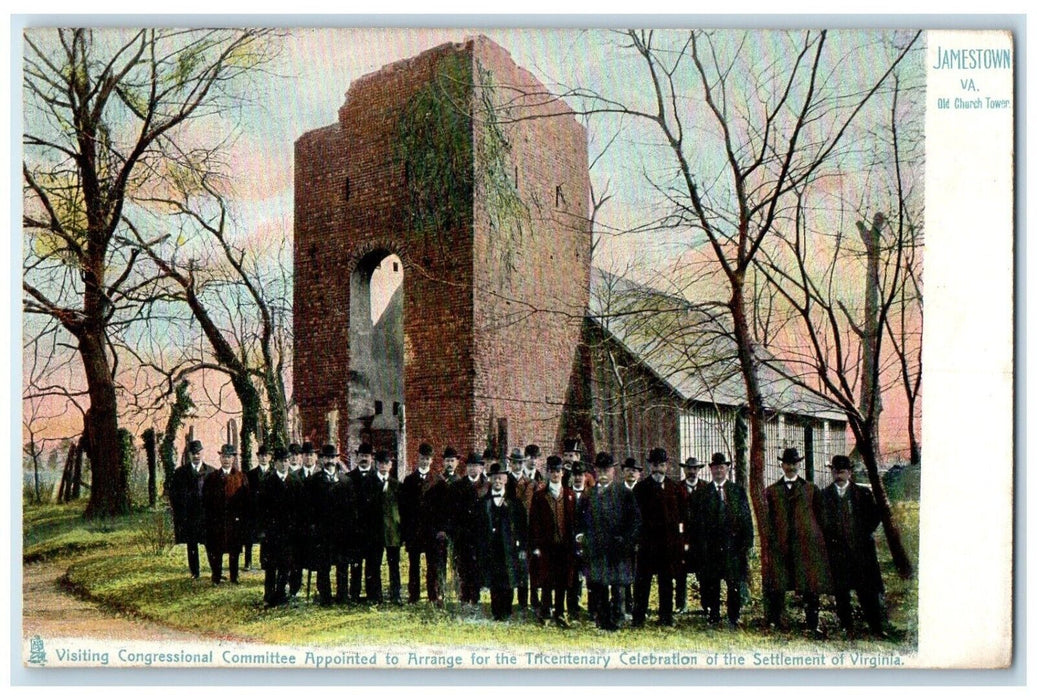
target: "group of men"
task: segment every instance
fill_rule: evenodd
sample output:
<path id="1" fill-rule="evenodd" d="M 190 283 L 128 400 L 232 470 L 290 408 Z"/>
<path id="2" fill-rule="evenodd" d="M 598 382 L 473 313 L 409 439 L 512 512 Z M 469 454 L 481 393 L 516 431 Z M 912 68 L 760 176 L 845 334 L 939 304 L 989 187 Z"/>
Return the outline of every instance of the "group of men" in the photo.
<path id="1" fill-rule="evenodd" d="M 252 544 L 259 542 L 267 606 L 281 605 L 300 592 L 304 570 L 315 573 L 318 603 L 384 603 L 381 575 L 383 559 L 389 571 L 389 602 L 403 604 L 399 553 L 406 547 L 409 562 L 408 603 L 421 600 L 421 557 L 425 557 L 424 591 L 430 604 L 443 606 L 446 568 L 452 567 L 461 609 L 470 613 L 478 608 L 482 588 L 489 588 L 493 619 L 509 619 L 516 601 L 520 610 L 531 608 L 538 621 L 565 627 L 585 612 L 579 606 L 587 585 L 587 610 L 599 628 L 613 631 L 628 621 L 634 628 L 645 625 L 653 577 L 658 589 L 658 623 L 672 627 L 675 613 L 687 608 L 687 576 L 696 574 L 704 613 L 711 624 L 721 624 L 721 583 L 726 586 L 726 618 L 729 626 L 738 626 L 754 534 L 746 489 L 729 478 L 730 460 L 719 452 L 704 466 L 693 457 L 681 464 L 681 481 L 670 478 L 667 451 L 658 447 L 648 453 L 648 478 L 633 457 L 623 462 L 621 481 L 612 455 L 600 452 L 589 466 L 582 463 L 579 440 L 565 440 L 562 456 L 543 457 L 537 444 L 513 450 L 506 460 L 496 461 L 494 451 L 469 454 L 462 463 L 453 447 L 443 449 L 440 469 L 433 469 L 434 448 L 422 442 L 416 467 L 400 482 L 395 478 L 391 455 L 362 443 L 348 470 L 334 445 L 325 445 L 318 454 L 311 443 L 258 451 L 256 467 L 243 474 L 234 468 L 235 448 L 224 445 L 219 470 L 203 464 L 201 442 L 190 443 L 187 462 L 175 471 L 170 491 L 178 543 L 186 543 L 191 576 L 199 577 L 198 543 L 205 543 L 214 586 L 221 582 L 223 554 L 229 555 L 230 582 L 237 582 L 240 552 L 250 566 Z M 872 633 L 883 634 L 882 586 L 872 535 L 879 521 L 871 490 L 854 485 L 848 457 L 832 458 L 833 484 L 823 491 L 798 475 L 799 452 L 787 448 L 780 457 L 785 476 L 766 490 L 767 520 L 760 528 L 769 545 L 763 563 L 766 624 L 782 628 L 786 592 L 802 593 L 808 630 L 817 633 L 820 594 L 834 593 L 839 620 L 848 631 L 854 630 L 850 591 L 855 589 Z M 711 479 L 699 479 L 703 467 L 708 467 Z M 334 594 L 330 569 L 336 569 Z"/>

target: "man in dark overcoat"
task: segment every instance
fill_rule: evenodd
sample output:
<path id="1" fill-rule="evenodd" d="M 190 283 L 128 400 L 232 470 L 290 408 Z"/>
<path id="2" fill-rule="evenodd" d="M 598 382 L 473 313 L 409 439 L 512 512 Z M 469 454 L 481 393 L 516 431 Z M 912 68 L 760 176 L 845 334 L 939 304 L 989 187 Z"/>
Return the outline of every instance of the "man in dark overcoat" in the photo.
<path id="1" fill-rule="evenodd" d="M 569 626 L 565 613 L 567 593 L 576 579 L 575 538 L 576 533 L 575 510 L 575 497 L 572 491 L 562 485 L 563 471 L 561 465 L 556 463 L 549 467 L 547 485 L 533 493 L 529 514 L 529 579 L 534 590 L 539 590 L 541 605 L 537 613 L 538 620 L 544 623 L 551 614 L 551 601 L 554 594 L 554 605 L 553 618 L 558 626 L 565 628 Z"/>
<path id="2" fill-rule="evenodd" d="M 835 455 L 830 464 L 834 482 L 822 491 L 822 527 L 829 558 L 838 617 L 843 628 L 852 636 L 854 631 L 850 592 L 855 591 L 871 633 L 880 637 L 884 635 L 884 611 L 882 601 L 884 590 L 873 534 L 881 519 L 871 489 L 857 485 L 852 478 L 853 468 L 849 458 L 844 455 Z"/>
<path id="3" fill-rule="evenodd" d="M 308 516 L 307 539 L 307 568 L 316 573 L 316 585 L 319 605 L 329 606 L 333 601 L 330 575 L 330 571 L 336 551 L 335 530 L 337 516 L 333 494 L 336 478 L 337 465 L 336 464 L 337 450 L 334 445 L 324 445 L 321 451 L 322 466 L 311 474 L 305 481 L 305 499 Z"/>
<path id="4" fill-rule="evenodd" d="M 247 514 L 246 529 L 246 541 L 244 545 L 244 560 L 243 567 L 244 571 L 250 571 L 252 566 L 252 555 L 253 545 L 258 543 L 258 501 L 260 494 L 260 487 L 263 477 L 269 472 L 270 454 L 266 446 L 262 444 L 257 447 L 257 457 L 256 464 L 246 472 L 249 485 L 250 501 L 250 507 Z"/>
<path id="5" fill-rule="evenodd" d="M 372 497 L 375 490 L 375 471 L 373 467 L 374 450 L 371 445 L 365 442 L 360 445 L 356 454 L 356 468 L 348 473 L 356 499 L 356 525 L 355 538 L 357 554 L 350 568 L 349 596 L 353 602 L 359 602 L 361 598 L 361 586 L 372 581 L 372 575 L 380 577 L 380 568 L 377 572 L 372 570 L 374 559 L 381 554 L 381 544 L 374 531 L 378 526 L 377 515 L 373 510 L 374 505 Z M 368 601 L 372 592 L 368 584 L 365 589 Z"/>
<path id="6" fill-rule="evenodd" d="M 433 447 L 425 442 L 419 446 L 418 465 L 404 480 L 401 486 L 399 503 L 403 541 L 407 550 L 409 565 L 408 588 L 408 602 L 412 604 L 420 600 L 420 572 L 421 554 L 425 555 L 426 591 L 429 602 L 439 606 L 442 602 L 440 584 L 441 568 L 444 564 L 444 539 L 438 536 L 445 531 L 447 485 L 443 476 L 432 470 Z"/>
<path id="7" fill-rule="evenodd" d="M 459 586 L 459 597 L 463 606 L 478 606 L 482 579 L 479 567 L 477 545 L 477 531 L 479 524 L 479 503 L 489 490 L 489 482 L 482 473 L 484 462 L 480 454 L 472 452 L 468 456 L 465 463 L 466 475 L 450 484 L 448 497 L 449 511 L 449 534 L 453 547 L 454 567 Z"/>
<path id="8" fill-rule="evenodd" d="M 818 634 L 820 595 L 831 591 L 828 557 L 821 527 L 821 490 L 798 475 L 798 465 L 802 459 L 796 448 L 787 448 L 781 454 L 780 461 L 784 477 L 765 489 L 766 517 L 762 535 L 768 538 L 768 553 L 763 563 L 763 575 L 766 623 L 784 628 L 783 620 L 786 592 L 794 589 L 802 595 L 808 632 Z"/>
<path id="9" fill-rule="evenodd" d="M 264 584 L 264 601 L 267 608 L 287 603 L 286 589 L 292 565 L 293 553 L 293 536 L 296 525 L 297 501 L 299 497 L 299 482 L 289 477 L 288 452 L 284 447 L 278 446 L 273 449 L 274 466 L 261 477 L 257 502 L 257 538 L 260 543 L 260 564 L 265 573 Z"/>
<path id="10" fill-rule="evenodd" d="M 221 468 L 206 476 L 203 485 L 203 504 L 205 516 L 205 544 L 214 586 L 222 582 L 222 559 L 224 554 L 228 554 L 230 583 L 238 584 L 238 566 L 242 546 L 246 539 L 245 523 L 247 513 L 250 508 L 250 498 L 247 478 L 234 464 L 238 452 L 233 445 L 227 444 L 220 451 Z"/>
<path id="11" fill-rule="evenodd" d="M 509 454 L 507 481 L 506 489 L 509 495 L 519 501 L 528 517 L 534 493 L 541 484 L 528 477 L 525 468 L 527 458 L 522 449 L 516 448 Z M 524 581 L 517 588 L 517 602 L 520 613 L 526 610 L 530 600 L 530 581 Z M 538 610 L 537 588 L 533 585 L 533 608 Z"/>
<path id="12" fill-rule="evenodd" d="M 699 582 L 701 599 L 701 578 L 699 574 L 699 562 L 700 548 L 695 540 L 698 536 L 694 528 L 697 518 L 696 512 L 700 500 L 698 496 L 709 488 L 709 482 L 699 478 L 699 472 L 705 465 L 692 456 L 682 465 L 683 477 L 681 485 L 682 506 L 685 518 L 684 531 L 684 559 L 682 571 L 677 576 L 675 587 L 675 612 L 682 613 L 687 610 L 687 577 L 694 574 Z M 703 602 L 702 609 L 706 610 Z"/>
<path id="13" fill-rule="evenodd" d="M 392 459 L 387 451 L 379 451 L 375 457 L 375 478 L 369 481 L 371 491 L 369 496 L 371 521 L 369 531 L 371 557 L 366 563 L 367 579 L 365 583 L 369 602 L 380 604 L 384 601 L 381 579 L 381 568 L 384 555 L 389 571 L 389 599 L 394 604 L 402 604 L 401 590 L 400 553 L 402 542 L 399 502 L 400 482 L 391 474 Z"/>
<path id="14" fill-rule="evenodd" d="M 720 596 L 721 582 L 725 582 L 727 597 L 727 618 L 729 625 L 736 626 L 739 622 L 742 598 L 741 591 L 748 574 L 748 555 L 753 543 L 753 527 L 748 497 L 743 487 L 728 479 L 730 462 L 724 453 L 714 453 L 709 464 L 713 481 L 696 494 L 699 506 L 693 510 L 694 541 L 698 549 L 699 574 L 702 602 L 706 610 L 708 623 L 715 625 L 720 623 Z"/>
<path id="15" fill-rule="evenodd" d="M 515 588 L 527 577 L 527 517 L 520 503 L 506 493 L 507 473 L 503 466 L 495 461 L 490 467 L 491 488 L 477 503 L 476 549 L 477 559 L 482 576 L 482 584 L 490 589 L 492 615 L 494 620 L 503 621 L 511 616 Z"/>
<path id="16" fill-rule="evenodd" d="M 335 567 L 335 602 L 339 604 L 348 602 L 350 597 L 349 591 L 351 566 L 359 557 L 359 545 L 357 541 L 357 498 L 353 481 L 349 478 L 344 463 L 337 461 L 337 456 L 333 461 L 335 468 L 335 482 L 332 487 L 331 497 L 334 516 L 332 527 L 332 562 Z"/>
<path id="17" fill-rule="evenodd" d="M 303 569 L 307 567 L 309 545 L 308 542 L 310 513 L 306 485 L 307 475 L 301 464 L 302 446 L 293 442 L 289 447 L 287 479 L 292 482 L 296 496 L 294 500 L 295 514 L 291 538 L 292 558 L 289 580 L 289 596 L 295 598 L 302 588 L 303 576 Z"/>
<path id="18" fill-rule="evenodd" d="M 681 485 L 667 477 L 668 456 L 664 448 L 652 448 L 648 457 L 650 476 L 637 484 L 633 491 L 641 514 L 642 526 L 639 541 L 634 588 L 635 602 L 633 614 L 633 626 L 642 626 L 646 618 L 652 578 L 657 579 L 659 606 L 659 624 L 666 626 L 673 626 L 673 581 L 680 573 L 683 562 L 684 537 L 683 526 L 685 518 L 682 506 Z"/>
<path id="19" fill-rule="evenodd" d="M 577 537 L 588 585 L 594 592 L 589 598 L 597 605 L 593 612 L 598 629 L 615 631 L 623 617 L 623 603 L 626 589 L 634 578 L 634 547 L 640 534 L 641 516 L 633 492 L 615 481 L 615 466 L 610 464 L 598 470 L 595 488 L 581 500 L 577 513 Z"/>
<path id="20" fill-rule="evenodd" d="M 170 500 L 173 513 L 175 544 L 186 544 L 189 570 L 193 579 L 200 578 L 200 570 L 198 545 L 204 538 L 202 487 L 206 476 L 216 469 L 202 461 L 203 447 L 201 441 L 193 440 L 188 446 L 188 459 L 174 471 L 170 487 Z"/>

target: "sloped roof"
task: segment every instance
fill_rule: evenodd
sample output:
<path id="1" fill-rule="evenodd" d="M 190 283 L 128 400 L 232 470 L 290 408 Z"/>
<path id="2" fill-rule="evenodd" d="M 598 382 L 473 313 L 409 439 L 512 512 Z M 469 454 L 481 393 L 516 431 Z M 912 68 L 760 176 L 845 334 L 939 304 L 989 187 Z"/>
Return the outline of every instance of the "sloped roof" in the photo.
<path id="1" fill-rule="evenodd" d="M 589 318 L 684 400 L 705 402 L 736 407 L 744 404 L 746 395 L 738 361 L 736 345 L 730 331 L 730 316 L 721 304 L 694 305 L 687 300 L 594 267 L 592 267 Z M 778 371 L 783 365 L 763 348 L 757 348 L 761 359 L 759 377 L 766 408 L 776 412 L 843 421 L 846 416 L 836 405 L 798 386 Z"/>

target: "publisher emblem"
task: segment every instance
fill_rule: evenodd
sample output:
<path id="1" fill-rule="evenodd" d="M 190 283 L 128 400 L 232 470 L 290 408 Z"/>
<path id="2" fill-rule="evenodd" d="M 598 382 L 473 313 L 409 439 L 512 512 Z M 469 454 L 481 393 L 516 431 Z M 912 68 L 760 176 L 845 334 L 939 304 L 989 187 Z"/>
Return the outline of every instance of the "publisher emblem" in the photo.
<path id="1" fill-rule="evenodd" d="M 42 665 L 46 663 L 46 653 L 43 639 L 38 635 L 34 635 L 30 640 L 30 653 L 28 659 L 28 663 L 33 664 L 38 664 Z"/>

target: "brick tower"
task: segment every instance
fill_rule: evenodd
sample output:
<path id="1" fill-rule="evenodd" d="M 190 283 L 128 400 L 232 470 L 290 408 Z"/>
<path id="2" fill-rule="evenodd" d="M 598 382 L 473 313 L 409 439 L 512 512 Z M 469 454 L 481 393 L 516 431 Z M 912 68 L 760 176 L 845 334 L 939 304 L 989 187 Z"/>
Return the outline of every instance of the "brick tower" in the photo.
<path id="1" fill-rule="evenodd" d="M 566 405 L 581 393 L 579 345 L 582 319 L 589 300 L 590 259 L 589 186 L 585 131 L 567 108 L 495 43 L 482 36 L 457 44 L 445 44 L 362 77 L 350 86 L 336 123 L 304 134 L 295 144 L 294 335 L 294 394 L 306 439 L 325 440 L 327 412 L 338 410 L 338 446 L 351 456 L 361 440 L 370 440 L 414 464 L 421 441 L 432 442 L 438 454 L 449 444 L 463 454 L 491 444 L 501 450 L 536 442 L 549 452 L 561 443 Z M 371 278 L 385 261 L 399 258 L 402 280 L 379 317 L 372 314 Z"/>

